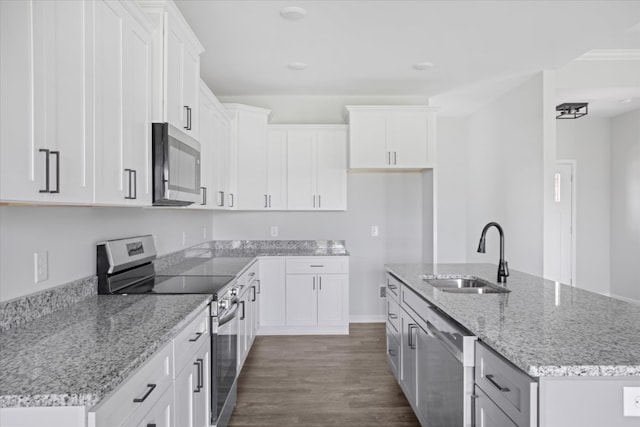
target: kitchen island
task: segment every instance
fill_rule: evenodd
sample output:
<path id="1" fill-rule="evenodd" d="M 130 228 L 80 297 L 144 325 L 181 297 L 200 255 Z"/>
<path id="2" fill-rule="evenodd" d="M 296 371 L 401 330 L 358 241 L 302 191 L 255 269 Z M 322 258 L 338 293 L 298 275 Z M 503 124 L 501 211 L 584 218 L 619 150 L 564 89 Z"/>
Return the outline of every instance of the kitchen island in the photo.
<path id="1" fill-rule="evenodd" d="M 623 405 L 624 388 L 640 393 L 640 368 L 640 306 L 512 270 L 506 285 L 510 292 L 490 294 L 460 294 L 443 292 L 423 279 L 466 277 L 477 277 L 495 284 L 497 266 L 489 264 L 395 264 L 386 266 L 388 272 L 400 280 L 402 284 L 452 319 L 497 353 L 539 383 L 539 426 L 625 426 L 638 425 L 640 417 L 623 416 L 625 406 L 628 411 L 631 404 Z"/>

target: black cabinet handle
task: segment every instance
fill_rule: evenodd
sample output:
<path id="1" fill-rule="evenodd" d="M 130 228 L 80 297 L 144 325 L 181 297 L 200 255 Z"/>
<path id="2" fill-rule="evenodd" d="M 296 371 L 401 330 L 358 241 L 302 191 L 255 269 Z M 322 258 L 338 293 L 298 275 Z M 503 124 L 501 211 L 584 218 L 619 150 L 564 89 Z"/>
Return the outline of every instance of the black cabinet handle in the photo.
<path id="1" fill-rule="evenodd" d="M 50 193 L 60 193 L 60 155 L 59 151 L 51 151 L 50 154 L 56 156 L 56 188 L 55 190 L 51 190 Z"/>
<path id="2" fill-rule="evenodd" d="M 396 356 L 396 352 L 394 350 L 390 349 L 388 351 L 389 355 L 392 355 L 390 356 L 394 357 Z"/>
<path id="3" fill-rule="evenodd" d="M 408 345 L 410 348 L 415 350 L 416 348 L 416 346 L 414 342 L 413 341 L 413 330 L 417 328 L 417 325 L 415 324 L 409 324 L 408 327 Z"/>
<path id="4" fill-rule="evenodd" d="M 234 195 L 235 194 L 231 193 L 229 194 L 231 203 L 230 202 L 230 207 L 234 207 Z"/>
<path id="5" fill-rule="evenodd" d="M 202 205 L 206 205 L 207 203 L 207 188 L 205 187 L 199 187 L 202 189 L 203 195 L 203 200 L 201 204 Z"/>
<path id="6" fill-rule="evenodd" d="M 266 193 L 264 196 L 264 208 L 267 208 L 268 206 L 268 196 Z"/>
<path id="7" fill-rule="evenodd" d="M 45 189 L 43 190 L 39 190 L 40 193 L 49 193 L 50 191 L 50 150 L 46 149 L 39 149 L 39 152 L 44 152 L 45 154 Z"/>
<path id="8" fill-rule="evenodd" d="M 196 389 L 192 391 L 196 393 L 200 392 L 203 387 L 203 359 L 198 359 L 193 363 L 197 368 L 197 382 Z"/>
<path id="9" fill-rule="evenodd" d="M 156 424 L 154 423 L 149 423 L 148 422 L 147 427 L 156 427 Z"/>
<path id="10" fill-rule="evenodd" d="M 484 376 L 488 381 L 500 391 L 505 393 L 510 392 L 510 389 L 502 386 L 497 383 L 494 378 L 494 375 L 490 374 L 488 374 Z"/>
<path id="11" fill-rule="evenodd" d="M 240 303 L 242 307 L 242 314 L 240 318 L 240 320 L 244 320 L 245 318 L 245 301 L 240 301 Z"/>
<path id="12" fill-rule="evenodd" d="M 256 287 L 254 284 L 251 288 L 253 292 L 253 296 L 251 302 L 255 302 L 256 300 Z"/>
<path id="13" fill-rule="evenodd" d="M 389 284 L 388 285 L 389 289 L 394 290 L 396 290 L 398 288 L 397 285 Z"/>
<path id="14" fill-rule="evenodd" d="M 391 165 L 391 152 L 388 152 L 388 165 Z"/>
<path id="15" fill-rule="evenodd" d="M 322 276 L 320 276 L 318 277 L 319 281 L 319 290 L 322 290 Z"/>
<path id="16" fill-rule="evenodd" d="M 224 191 L 218 191 L 218 192 L 220 196 L 220 202 L 218 204 L 219 207 L 223 207 L 224 205 Z"/>
<path id="17" fill-rule="evenodd" d="M 147 384 L 148 389 L 149 388 L 142 398 L 134 398 L 133 401 L 135 403 L 140 403 L 145 401 L 146 399 L 152 392 L 156 387 L 156 384 Z"/>
<path id="18" fill-rule="evenodd" d="M 132 191 L 133 178 L 133 170 L 131 169 L 124 169 L 127 174 L 128 184 L 128 195 L 124 197 L 126 198 L 124 199 L 134 199 Z"/>
<path id="19" fill-rule="evenodd" d="M 192 109 L 188 106 L 185 105 L 184 108 L 186 109 L 187 117 L 187 125 L 183 127 L 185 128 L 183 129 L 190 130 L 191 130 L 191 113 Z"/>
<path id="20" fill-rule="evenodd" d="M 189 338 L 189 342 L 195 342 L 204 334 L 201 332 L 197 332 L 196 334 L 195 332 L 195 337 L 190 339 Z"/>
<path id="21" fill-rule="evenodd" d="M 316 206 L 316 195 L 313 195 L 313 208 L 317 207 Z"/>
<path id="22" fill-rule="evenodd" d="M 131 171 L 133 178 L 133 196 L 130 198 L 134 199 L 137 199 L 137 171 L 135 170 L 131 170 Z"/>
<path id="23" fill-rule="evenodd" d="M 389 318 L 394 320 L 398 318 L 397 314 L 391 313 L 390 312 L 388 316 Z"/>

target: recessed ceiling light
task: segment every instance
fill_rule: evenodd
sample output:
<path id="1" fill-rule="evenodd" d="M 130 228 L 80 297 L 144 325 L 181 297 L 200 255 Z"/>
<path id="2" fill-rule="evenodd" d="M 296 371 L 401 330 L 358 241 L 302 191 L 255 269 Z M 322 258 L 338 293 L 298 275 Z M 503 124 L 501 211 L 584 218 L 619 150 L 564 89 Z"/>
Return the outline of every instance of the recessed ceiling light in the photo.
<path id="1" fill-rule="evenodd" d="M 627 104 L 632 102 L 633 100 L 633 98 L 626 98 L 621 100 L 620 99 L 620 103 Z"/>
<path id="2" fill-rule="evenodd" d="M 288 20 L 299 20 L 305 17 L 307 12 L 306 10 L 300 7 L 292 6 L 289 6 L 281 8 L 280 13 L 281 17 Z"/>
<path id="3" fill-rule="evenodd" d="M 414 69 L 419 70 L 426 70 L 431 68 L 435 65 L 433 63 L 425 61 L 426 62 L 423 62 L 415 63 L 413 66 Z"/>
<path id="4" fill-rule="evenodd" d="M 308 65 L 306 63 L 302 62 L 292 62 L 288 64 L 287 63 L 287 67 L 292 70 L 302 70 L 306 69 Z"/>

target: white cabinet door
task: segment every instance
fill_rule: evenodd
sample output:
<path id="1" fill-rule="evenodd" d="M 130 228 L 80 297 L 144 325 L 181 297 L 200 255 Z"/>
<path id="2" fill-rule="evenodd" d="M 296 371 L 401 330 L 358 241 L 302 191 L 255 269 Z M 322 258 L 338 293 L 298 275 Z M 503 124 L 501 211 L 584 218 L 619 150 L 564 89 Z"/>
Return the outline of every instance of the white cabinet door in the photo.
<path id="1" fill-rule="evenodd" d="M 135 424 L 138 427 L 169 427 L 173 426 L 173 388 L 169 388 L 156 402 L 152 408 L 140 421 Z"/>
<path id="2" fill-rule="evenodd" d="M 175 417 L 175 426 L 195 427 L 193 410 L 194 404 L 194 390 L 196 386 L 198 374 L 197 369 L 197 364 L 194 363 L 187 366 L 180 372 L 176 378 L 174 385 L 175 401 L 174 407 Z"/>
<path id="3" fill-rule="evenodd" d="M 226 180 L 227 178 L 226 195 L 225 203 L 226 209 L 233 210 L 238 210 L 238 184 L 239 164 L 238 143 L 234 124 L 230 121 L 226 127 L 223 126 L 223 132 L 226 131 L 228 136 L 227 155 L 228 166 Z"/>
<path id="4" fill-rule="evenodd" d="M 258 292 L 260 327 L 273 327 L 284 326 L 286 322 L 285 312 L 286 294 L 285 284 L 286 280 L 285 275 L 285 262 L 284 258 L 264 258 L 259 260 L 259 264 L 260 277 L 258 287 Z"/>
<path id="5" fill-rule="evenodd" d="M 183 98 L 184 106 L 189 107 L 186 109 L 187 117 L 187 128 L 185 132 L 197 140 L 199 139 L 199 93 L 200 71 L 200 55 L 192 48 L 188 44 L 184 44 L 183 47 Z"/>
<path id="6" fill-rule="evenodd" d="M 351 113 L 349 119 L 350 131 L 349 156 L 350 168 L 384 168 L 389 166 L 389 152 L 386 146 L 386 117 L 384 113 L 361 113 L 357 114 Z"/>
<path id="7" fill-rule="evenodd" d="M 95 134 L 95 185 L 94 202 L 98 204 L 121 205 L 148 205 L 152 204 L 151 157 L 150 149 L 151 141 L 151 33 L 133 19 L 119 2 L 99 1 L 95 3 L 96 26 L 94 36 L 95 68 Z"/>
<path id="8" fill-rule="evenodd" d="M 90 203 L 92 199 L 92 155 L 90 111 L 86 111 L 91 101 L 90 93 L 91 77 L 90 44 L 92 3 L 70 1 L 26 2 L 2 2 L 2 77 L 2 128 L 1 132 L 2 182 L 0 198 L 6 200 L 60 203 Z"/>
<path id="9" fill-rule="evenodd" d="M 334 274 L 328 275 L 317 275 L 318 286 L 317 309 L 317 324 L 320 326 L 341 326 L 348 322 L 348 275 Z"/>
<path id="10" fill-rule="evenodd" d="M 126 204 L 148 206 L 152 204 L 152 171 L 151 148 L 151 69 L 152 37 L 150 32 L 130 17 L 126 17 L 123 38 L 124 57 L 123 62 L 123 92 L 124 96 L 123 115 L 123 126 L 125 158 L 125 169 L 131 169 L 125 178 L 133 179 L 132 186 L 132 193 Z"/>
<path id="11" fill-rule="evenodd" d="M 419 168 L 427 166 L 429 162 L 428 131 L 429 125 L 429 115 L 422 112 L 393 112 L 388 115 L 387 120 L 387 149 L 391 154 L 392 166 L 406 168 Z"/>
<path id="12" fill-rule="evenodd" d="M 164 101 L 164 106 L 166 113 L 166 120 L 174 126 L 182 130 L 186 130 L 187 124 L 186 110 L 183 98 L 183 84 L 184 80 L 183 71 L 184 44 L 178 28 L 173 22 L 173 18 L 170 16 L 163 18 L 168 21 L 168 27 L 166 37 L 165 58 L 166 75 L 165 79 L 166 91 L 166 98 Z"/>
<path id="13" fill-rule="evenodd" d="M 33 32 L 32 1 L 0 1 L 0 124 L 0 201 L 37 201 L 45 199 L 45 194 L 38 192 L 45 188 L 45 176 L 44 155 L 38 151 L 42 147 L 36 141 L 33 129 L 34 123 L 34 107 L 33 103 L 34 89 L 32 79 L 34 68 L 34 59 L 32 54 Z"/>
<path id="14" fill-rule="evenodd" d="M 276 210 L 285 210 L 287 207 L 287 142 L 286 135 L 273 135 L 269 134 L 267 145 L 267 175 L 266 179 L 267 183 L 267 205 L 269 209 Z"/>
<path id="15" fill-rule="evenodd" d="M 238 372 L 239 372 L 246 356 L 248 346 L 247 348 L 249 325 L 247 314 L 249 306 L 248 297 L 249 293 L 245 291 L 240 298 L 239 306 L 238 325 L 238 358 L 237 362 Z"/>
<path id="16" fill-rule="evenodd" d="M 401 382 L 408 400 L 415 405 L 416 401 L 416 352 L 417 346 L 415 341 L 416 331 L 419 327 L 415 321 L 408 315 L 404 309 L 400 309 L 401 323 Z"/>
<path id="17" fill-rule="evenodd" d="M 318 285 L 318 277 L 315 275 L 287 275 L 286 280 L 286 322 L 287 326 L 317 326 L 317 315 L 318 298 L 316 288 Z"/>
<path id="18" fill-rule="evenodd" d="M 228 208 L 229 196 L 229 190 L 232 181 L 231 174 L 231 168 L 230 139 L 230 124 L 228 118 L 221 113 L 217 111 L 216 122 L 216 133 L 217 137 L 216 142 L 216 163 L 217 167 L 216 176 L 215 196 L 216 200 L 215 207 L 223 209 Z M 237 157 L 236 157 L 233 170 L 237 170 Z"/>
<path id="19" fill-rule="evenodd" d="M 312 130 L 304 130 L 296 129 L 287 131 L 287 174 L 288 178 L 287 185 L 287 198 L 289 210 L 308 210 L 315 209 L 317 205 L 316 185 L 315 181 L 316 177 L 315 160 L 316 132 Z"/>
<path id="20" fill-rule="evenodd" d="M 211 99 L 213 95 L 202 81 L 201 83 L 201 93 L 199 99 L 199 112 L 200 118 L 199 141 L 201 145 L 201 202 L 192 204 L 190 208 L 199 209 L 213 209 L 215 206 L 215 191 L 217 191 L 217 173 L 216 168 L 218 163 L 217 154 L 218 150 L 216 138 L 217 116 L 214 105 Z"/>
<path id="21" fill-rule="evenodd" d="M 211 385 L 211 353 L 210 342 L 208 341 L 201 346 L 196 358 L 196 364 L 200 365 L 200 371 L 196 372 L 199 376 L 196 380 L 196 385 L 199 391 L 194 390 L 193 413 L 194 427 L 208 427 L 210 423 Z M 176 423 L 176 427 L 183 425 Z"/>
<path id="22" fill-rule="evenodd" d="M 347 162 L 346 158 L 347 142 L 347 132 L 345 128 L 338 130 L 322 130 L 317 132 L 316 157 L 316 177 L 317 208 L 324 210 L 346 210 L 347 206 Z"/>
<path id="23" fill-rule="evenodd" d="M 239 110 L 235 116 L 235 123 L 237 135 L 238 151 L 238 209 L 247 210 L 263 210 L 268 203 L 264 203 L 268 195 L 267 174 L 267 115 L 263 113 L 249 110 Z"/>

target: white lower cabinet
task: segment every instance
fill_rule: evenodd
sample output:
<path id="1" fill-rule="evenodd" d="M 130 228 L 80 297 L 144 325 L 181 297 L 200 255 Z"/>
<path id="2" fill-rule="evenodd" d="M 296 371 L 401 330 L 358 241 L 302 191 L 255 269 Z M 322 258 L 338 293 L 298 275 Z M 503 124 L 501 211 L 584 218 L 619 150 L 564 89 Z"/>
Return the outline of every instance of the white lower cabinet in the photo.
<path id="1" fill-rule="evenodd" d="M 285 313 L 285 298 L 286 294 L 285 283 L 285 259 L 281 257 L 268 257 L 259 259 L 259 268 L 260 274 L 258 290 L 259 298 L 259 319 L 260 333 L 269 333 L 284 328 L 286 320 Z"/>
<path id="2" fill-rule="evenodd" d="M 173 389 L 167 389 L 164 393 L 154 404 L 148 413 L 144 415 L 138 423 L 133 422 L 130 424 L 139 427 L 169 427 L 177 425 L 173 423 Z"/>

